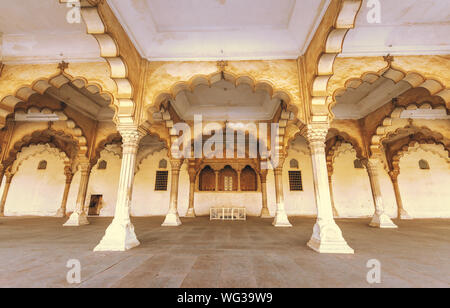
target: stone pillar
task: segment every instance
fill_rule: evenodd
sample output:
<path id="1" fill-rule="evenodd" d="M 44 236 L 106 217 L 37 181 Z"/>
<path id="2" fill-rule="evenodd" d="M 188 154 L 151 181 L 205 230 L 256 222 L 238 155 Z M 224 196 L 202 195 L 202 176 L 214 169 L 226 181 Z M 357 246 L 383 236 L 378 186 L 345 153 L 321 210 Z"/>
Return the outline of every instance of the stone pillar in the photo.
<path id="1" fill-rule="evenodd" d="M 65 170 L 65 174 L 66 178 L 65 187 L 62 200 L 60 210 L 59 208 L 55 216 L 57 217 L 61 217 L 61 218 L 66 216 L 66 210 L 68 195 L 69 195 L 70 187 L 73 177 L 73 175 L 72 171 L 70 167 L 66 167 Z"/>
<path id="2" fill-rule="evenodd" d="M 0 187 L 2 184 L 5 173 L 5 169 L 4 166 L 0 164 Z"/>
<path id="3" fill-rule="evenodd" d="M 215 191 L 218 192 L 219 190 L 219 171 L 215 171 L 217 170 L 213 171 L 215 172 Z"/>
<path id="4" fill-rule="evenodd" d="M 118 129 L 122 137 L 123 147 L 122 163 L 118 189 L 117 200 L 114 219 L 107 229 L 103 238 L 94 251 L 127 251 L 141 244 L 137 239 L 130 217 L 130 210 L 135 172 L 136 164 L 136 157 L 140 140 L 145 134 L 138 129 L 133 127 Z"/>
<path id="5" fill-rule="evenodd" d="M 267 176 L 268 170 L 262 170 L 260 174 L 261 184 L 262 203 L 262 207 L 261 218 L 271 218 L 271 216 L 268 208 L 267 199 Z"/>
<path id="6" fill-rule="evenodd" d="M 311 156 L 313 172 L 313 177 L 317 210 L 317 220 L 313 230 L 313 234 L 307 245 L 312 249 L 320 253 L 333 253 L 352 254 L 355 252 L 348 245 L 343 237 L 340 229 L 334 221 L 328 180 L 326 159 L 325 154 L 325 143 L 328 130 L 328 125 L 308 125 L 307 137 L 311 152 Z"/>
<path id="7" fill-rule="evenodd" d="M 406 210 L 404 209 L 400 191 L 398 180 L 399 171 L 395 170 L 389 172 L 389 175 L 393 184 L 394 191 L 396 199 L 398 212 L 398 218 L 404 220 L 412 220 L 412 218 Z"/>
<path id="8" fill-rule="evenodd" d="M 385 213 L 383 203 L 379 181 L 378 169 L 379 167 L 379 162 L 378 158 L 371 158 L 364 162 L 368 173 L 372 192 L 375 208 L 375 213 L 373 218 L 370 224 L 371 227 L 380 228 L 398 228 L 392 221 Z"/>
<path id="9" fill-rule="evenodd" d="M 335 206 L 334 199 L 333 189 L 332 180 L 332 174 L 328 173 L 328 178 L 330 193 L 331 202 L 333 214 L 334 217 L 339 217 L 338 211 L 337 210 Z"/>
<path id="10" fill-rule="evenodd" d="M 179 226 L 182 224 L 178 213 L 178 196 L 179 178 L 180 168 L 183 163 L 183 159 L 171 159 L 171 188 L 170 199 L 169 210 L 164 222 L 163 222 L 162 226 L 168 226 L 170 227 Z"/>
<path id="11" fill-rule="evenodd" d="M 238 188 L 238 192 L 241 192 L 242 191 L 241 186 L 241 175 L 242 171 L 240 170 L 238 170 L 237 172 L 238 186 L 237 184 Z"/>
<path id="12" fill-rule="evenodd" d="M 280 153 L 280 159 L 279 157 L 278 165 L 274 166 L 275 187 L 276 195 L 276 199 L 277 209 L 275 217 L 273 224 L 276 227 L 293 227 L 289 221 L 285 210 L 284 197 L 282 177 L 283 166 L 284 162 L 284 158 Z"/>
<path id="13" fill-rule="evenodd" d="M 4 215 L 4 211 L 8 193 L 14 174 L 10 173 L 11 172 L 7 172 L 5 173 L 6 179 L 5 186 L 4 188 L 2 197 L 0 203 L 0 217 L 3 217 Z M 2 177 L 3 179 L 3 176 Z"/>
<path id="14" fill-rule="evenodd" d="M 77 198 L 75 210 L 71 215 L 68 220 L 64 225 L 65 227 L 88 225 L 89 221 L 87 220 L 87 216 L 85 208 L 85 204 L 87 191 L 91 169 L 90 163 L 87 159 L 83 159 L 79 164 L 81 176 L 80 179 L 80 183 Z"/>
<path id="15" fill-rule="evenodd" d="M 192 218 L 196 217 L 194 207 L 194 200 L 195 188 L 196 176 L 196 172 L 195 167 L 191 166 L 189 166 L 188 173 L 189 173 L 190 183 L 189 202 L 189 207 L 187 212 L 186 217 L 191 218 Z"/>

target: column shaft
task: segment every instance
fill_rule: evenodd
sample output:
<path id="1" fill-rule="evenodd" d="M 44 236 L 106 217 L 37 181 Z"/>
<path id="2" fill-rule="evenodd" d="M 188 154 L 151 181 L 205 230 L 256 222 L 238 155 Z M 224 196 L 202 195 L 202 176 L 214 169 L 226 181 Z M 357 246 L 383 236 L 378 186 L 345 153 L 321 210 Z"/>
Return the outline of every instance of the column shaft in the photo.
<path id="1" fill-rule="evenodd" d="M 370 182 L 373 198 L 374 202 L 375 210 L 374 216 L 370 224 L 371 227 L 382 228 L 398 228 L 392 221 L 385 213 L 379 180 L 378 170 L 379 164 L 378 158 L 372 158 L 365 162 Z"/>
<path id="2" fill-rule="evenodd" d="M 329 183 L 330 197 L 332 206 L 333 216 L 335 217 L 339 217 L 338 211 L 337 210 L 335 206 L 334 197 L 332 181 L 332 175 L 330 174 L 329 173 L 328 178 Z"/>
<path id="3" fill-rule="evenodd" d="M 9 191 L 13 176 L 14 175 L 10 173 L 6 173 L 6 180 L 5 185 L 0 203 L 0 216 L 4 216 L 4 211 L 8 193 Z M 3 179 L 3 176 L 2 177 Z"/>
<path id="4" fill-rule="evenodd" d="M 271 218 L 270 213 L 268 208 L 267 197 L 267 170 L 264 171 L 266 172 L 261 172 L 261 177 L 260 175 L 261 181 L 261 185 L 262 203 L 262 207 L 261 218 Z"/>
<path id="5" fill-rule="evenodd" d="M 80 178 L 80 183 L 76 202 L 75 211 L 71 215 L 68 221 L 63 226 L 77 226 L 88 225 L 89 221 L 87 220 L 87 216 L 85 208 L 85 204 L 87 191 L 88 186 L 91 167 L 88 161 L 84 158 L 79 164 L 81 177 Z"/>
<path id="6" fill-rule="evenodd" d="M 179 217 L 178 210 L 178 196 L 179 178 L 180 170 L 183 160 L 175 159 L 171 159 L 171 188 L 170 199 L 169 210 L 164 222 L 161 226 L 181 226 L 181 221 Z"/>
<path id="7" fill-rule="evenodd" d="M 56 214 L 56 217 L 65 217 L 66 215 L 67 202 L 71 184 L 73 175 L 71 173 L 70 176 L 66 175 L 66 180 L 65 187 L 62 200 L 60 210 L 59 208 Z"/>
<path id="8" fill-rule="evenodd" d="M 396 200 L 397 205 L 398 217 L 399 219 L 406 220 L 412 220 L 412 218 L 409 214 L 404 208 L 401 196 L 400 187 L 399 188 L 398 178 L 399 172 L 397 171 L 391 171 L 389 174 L 392 182 Z"/>
<path id="9" fill-rule="evenodd" d="M 333 216 L 327 167 L 325 153 L 325 142 L 328 131 L 327 125 L 309 125 L 307 133 L 307 138 L 309 142 L 313 171 L 313 176 L 317 209 L 317 221 L 314 227 L 311 239 L 307 244 L 310 248 L 320 253 L 340 253 L 351 254 L 355 252 L 350 248 L 343 237 L 340 229 L 335 222 Z"/>
<path id="10" fill-rule="evenodd" d="M 279 161 L 277 166 L 274 166 L 275 189 L 276 193 L 276 199 L 277 209 L 275 218 L 273 224 L 276 227 L 293 227 L 289 221 L 285 210 L 284 195 L 283 189 L 282 174 L 284 161 L 284 157 L 280 157 Z"/>
<path id="11" fill-rule="evenodd" d="M 126 251 L 140 245 L 135 233 L 134 228 L 130 218 L 130 210 L 133 188 L 136 163 L 136 156 L 140 140 L 144 134 L 136 128 L 119 129 L 123 142 L 123 150 L 121 170 L 118 189 L 117 200 L 115 211 L 115 215 L 113 221 L 106 231 L 104 236 L 99 244 L 93 251 Z"/>
<path id="12" fill-rule="evenodd" d="M 194 205 L 195 184 L 196 180 L 196 172 L 195 168 L 191 168 L 190 166 L 189 171 L 190 182 L 189 201 L 189 205 L 186 217 L 192 218 L 196 216 L 195 214 Z"/>

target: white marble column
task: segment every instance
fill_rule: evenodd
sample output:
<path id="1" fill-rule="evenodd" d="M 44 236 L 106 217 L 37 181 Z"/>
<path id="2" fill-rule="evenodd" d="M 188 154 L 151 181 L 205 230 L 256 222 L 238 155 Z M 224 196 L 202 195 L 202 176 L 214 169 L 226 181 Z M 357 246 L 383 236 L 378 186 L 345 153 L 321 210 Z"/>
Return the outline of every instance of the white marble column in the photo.
<path id="1" fill-rule="evenodd" d="M 66 181 L 65 182 L 65 187 L 61 204 L 61 206 L 58 210 L 55 216 L 57 217 L 61 217 L 62 218 L 66 216 L 66 210 L 67 202 L 71 184 L 73 178 L 73 174 L 70 167 L 66 167 L 65 170 Z"/>
<path id="2" fill-rule="evenodd" d="M 261 186 L 262 201 L 262 205 L 261 218 L 271 218 L 270 213 L 268 208 L 267 199 L 267 176 L 268 170 L 262 170 L 260 174 Z"/>
<path id="3" fill-rule="evenodd" d="M 195 190 L 196 174 L 196 170 L 190 166 L 188 172 L 189 172 L 190 184 L 189 201 L 189 205 L 186 217 L 191 218 L 192 218 L 196 217 L 194 207 L 194 198 Z"/>
<path id="4" fill-rule="evenodd" d="M 277 208 L 275 218 L 272 224 L 276 227 L 292 227 L 291 223 L 289 222 L 288 217 L 285 210 L 284 195 L 283 188 L 282 175 L 284 160 L 286 159 L 280 155 L 279 162 L 278 160 L 278 165 L 274 166 L 275 189 L 276 193 L 276 202 Z"/>
<path id="5" fill-rule="evenodd" d="M 91 169 L 90 163 L 87 159 L 83 158 L 84 159 L 80 161 L 79 166 L 81 175 L 75 210 L 71 215 L 68 220 L 63 226 L 69 227 L 87 225 L 89 224 L 85 208 L 85 204 L 87 191 Z"/>
<path id="6" fill-rule="evenodd" d="M 123 149 L 121 171 L 120 175 L 114 219 L 107 229 L 104 236 L 99 244 L 95 247 L 94 251 L 127 251 L 141 244 L 137 239 L 130 217 L 130 210 L 133 188 L 136 164 L 136 157 L 140 140 L 145 134 L 134 126 L 130 128 L 118 128 L 122 137 Z"/>
<path id="7" fill-rule="evenodd" d="M 333 189 L 332 180 L 332 174 L 328 173 L 328 178 L 330 193 L 331 202 L 332 206 L 333 215 L 335 218 L 339 217 L 338 211 L 337 210 L 335 206 L 334 199 Z"/>
<path id="8" fill-rule="evenodd" d="M 165 220 L 161 226 L 170 227 L 179 226 L 182 224 L 178 213 L 178 198 L 179 176 L 180 170 L 182 163 L 183 165 L 183 160 L 179 159 L 171 159 L 170 164 L 171 162 L 171 186 L 170 201 L 168 214 L 166 215 Z"/>
<path id="9" fill-rule="evenodd" d="M 352 254 L 355 252 L 349 246 L 343 237 L 340 229 L 334 221 L 331 201 L 325 152 L 325 143 L 328 130 L 328 125 L 308 125 L 307 137 L 311 153 L 316 204 L 317 208 L 317 220 L 313 230 L 313 234 L 307 245 L 312 249 L 320 253 L 333 253 Z"/>
<path id="10" fill-rule="evenodd" d="M 10 173 L 11 172 L 6 172 L 5 174 L 6 180 L 5 185 L 0 203 L 0 217 L 3 217 L 4 215 L 4 211 L 7 198 L 7 197 L 14 174 Z M 3 179 L 3 176 L 2 177 Z"/>
<path id="11" fill-rule="evenodd" d="M 404 220 L 411 220 L 413 219 L 405 209 L 404 209 L 399 186 L 398 181 L 398 179 L 399 171 L 394 170 L 389 172 L 389 175 L 391 179 L 396 199 L 398 211 L 398 218 Z"/>
<path id="12" fill-rule="evenodd" d="M 385 214 L 379 181 L 378 169 L 379 169 L 379 158 L 371 158 L 364 161 L 368 174 L 370 182 L 375 209 L 375 212 L 372 220 L 370 223 L 370 227 L 381 228 L 398 228 L 392 221 L 389 216 Z"/>

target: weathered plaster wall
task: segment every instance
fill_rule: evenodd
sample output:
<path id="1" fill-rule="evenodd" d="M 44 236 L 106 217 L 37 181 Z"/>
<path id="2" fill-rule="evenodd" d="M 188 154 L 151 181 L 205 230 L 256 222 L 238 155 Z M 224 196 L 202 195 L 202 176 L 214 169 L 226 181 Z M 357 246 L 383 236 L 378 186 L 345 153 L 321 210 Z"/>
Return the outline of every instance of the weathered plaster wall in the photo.
<path id="1" fill-rule="evenodd" d="M 334 162 L 334 170 L 332 178 L 332 182 L 335 207 L 339 214 L 339 217 L 369 217 L 373 215 L 375 210 L 368 174 L 366 169 L 358 169 L 354 168 L 354 160 L 357 160 L 356 152 L 350 144 L 344 143 L 336 152 Z"/>
<path id="2" fill-rule="evenodd" d="M 117 192 L 121 167 L 121 158 L 117 155 L 104 149 L 101 153 L 99 161 L 103 160 L 107 162 L 107 166 L 106 170 L 98 170 L 98 164 L 94 166 L 91 172 L 86 201 L 86 206 L 88 208 L 92 195 L 102 195 L 102 202 L 100 205 L 100 210 L 99 215 L 101 216 L 114 217 L 115 209 L 117 198 Z"/>
<path id="3" fill-rule="evenodd" d="M 418 148 L 411 150 L 400 159 L 400 174 L 398 178 L 400 190 L 405 210 L 414 218 L 450 218 L 450 165 L 447 152 L 437 145 L 423 145 Z M 418 162 L 422 159 L 427 160 L 430 166 L 430 170 L 421 170 Z"/>
<path id="4" fill-rule="evenodd" d="M 283 166 L 283 187 L 285 198 L 285 206 L 287 214 L 293 216 L 313 216 L 317 215 L 317 212 L 314 193 L 312 164 L 310 154 L 306 144 L 299 146 L 290 150 Z M 290 191 L 289 180 L 289 170 L 297 171 L 301 171 L 303 187 L 303 191 Z M 270 199 L 269 207 L 271 214 L 275 215 L 276 210 L 275 189 L 275 185 L 272 174 L 268 183 L 273 189 L 273 195 L 270 196 L 269 201 Z M 290 161 L 295 158 L 299 164 L 299 169 L 290 169 Z"/>
<path id="5" fill-rule="evenodd" d="M 147 158 L 143 160 L 136 175 L 134 184 L 131 211 L 131 216 L 165 216 L 168 212 L 170 197 L 171 169 L 167 154 L 167 150 L 163 150 L 147 157 Z M 183 164 L 180 173 L 178 197 L 178 210 L 180 216 L 184 216 L 187 211 L 189 199 L 189 176 L 187 172 L 187 164 Z M 168 170 L 169 172 L 167 191 L 155 191 L 156 170 Z M 158 169 L 159 163 L 161 159 L 166 159 L 168 162 L 168 169 Z"/>
<path id="6" fill-rule="evenodd" d="M 5 216 L 12 216 L 31 215 L 36 216 L 53 216 L 60 207 L 65 186 L 64 163 L 58 155 L 47 153 L 40 153 L 36 152 L 37 154 L 22 162 L 12 181 L 5 206 Z M 38 165 L 41 160 L 47 160 L 47 170 L 37 170 Z M 32 147 L 34 151 L 38 151 L 37 147 Z M 26 147 L 21 151 L 27 151 Z"/>

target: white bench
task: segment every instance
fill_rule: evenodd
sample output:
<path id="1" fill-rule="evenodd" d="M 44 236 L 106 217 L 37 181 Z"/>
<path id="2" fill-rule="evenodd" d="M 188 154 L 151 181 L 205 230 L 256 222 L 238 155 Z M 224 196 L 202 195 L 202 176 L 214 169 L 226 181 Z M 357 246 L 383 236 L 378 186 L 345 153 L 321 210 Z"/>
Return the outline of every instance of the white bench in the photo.
<path id="1" fill-rule="evenodd" d="M 210 220 L 230 220 L 234 221 L 241 220 L 245 221 L 246 219 L 246 208 L 211 208 L 210 211 Z"/>

